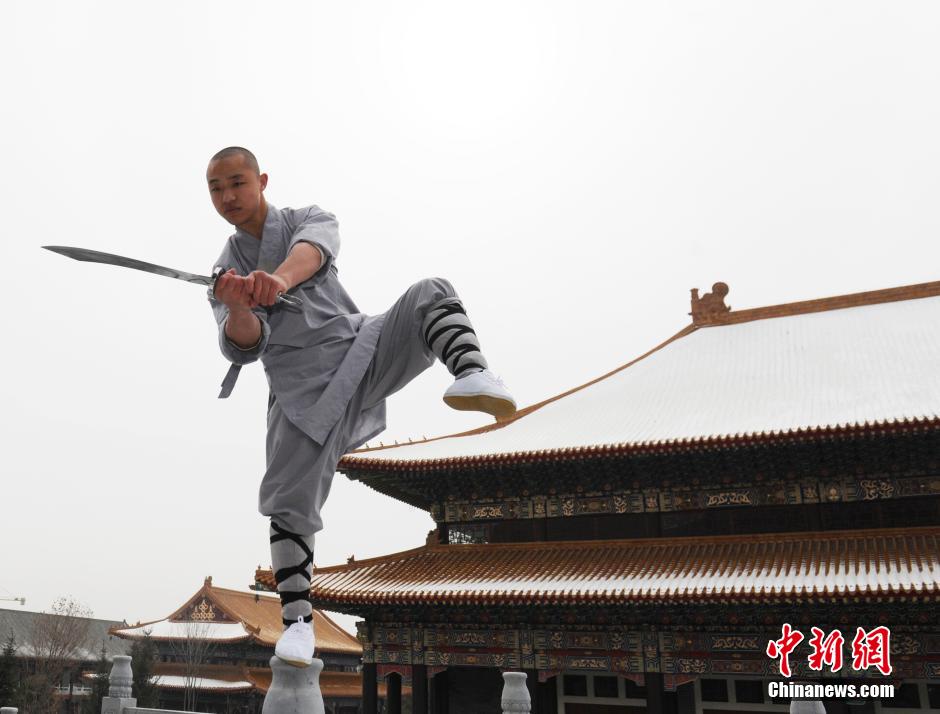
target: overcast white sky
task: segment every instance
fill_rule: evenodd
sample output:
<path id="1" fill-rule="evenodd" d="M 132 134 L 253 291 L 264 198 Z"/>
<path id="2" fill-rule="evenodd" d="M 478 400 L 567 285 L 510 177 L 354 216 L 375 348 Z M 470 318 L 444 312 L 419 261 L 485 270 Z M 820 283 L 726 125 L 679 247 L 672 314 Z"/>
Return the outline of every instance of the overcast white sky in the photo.
<path id="1" fill-rule="evenodd" d="M 0 32 L 5 286 L 0 513 L 0 597 L 26 596 L 28 609 L 46 609 L 57 594 L 72 595 L 106 619 L 150 620 L 170 614 L 211 574 L 219 586 L 246 587 L 257 565 L 269 563 L 266 522 L 255 510 L 263 459 L 266 384 L 260 366 L 245 370 L 232 399 L 215 399 L 225 368 L 203 289 L 142 273 L 80 263 L 40 250 L 43 243 L 91 247 L 198 272 L 209 270 L 231 228 L 213 212 L 203 180 L 207 157 L 226 144 L 252 147 L 270 177 L 267 199 L 279 207 L 315 203 L 339 216 L 343 246 L 338 263 L 346 287 L 366 313 L 383 312 L 416 278 L 448 276 L 464 298 L 490 360 L 524 406 L 566 390 L 637 356 L 687 324 L 689 289 L 728 281 L 732 307 L 743 308 L 939 279 L 940 5 L 933 2 L 583 2 L 242 2 L 34 2 L 5 3 Z M 317 546 L 316 563 L 324 565 L 416 547 L 434 525 L 428 515 L 337 476 Z M 449 377 L 439 364 L 390 401 L 386 441 L 454 432 L 484 423 L 482 417 L 449 411 L 440 399 Z"/>

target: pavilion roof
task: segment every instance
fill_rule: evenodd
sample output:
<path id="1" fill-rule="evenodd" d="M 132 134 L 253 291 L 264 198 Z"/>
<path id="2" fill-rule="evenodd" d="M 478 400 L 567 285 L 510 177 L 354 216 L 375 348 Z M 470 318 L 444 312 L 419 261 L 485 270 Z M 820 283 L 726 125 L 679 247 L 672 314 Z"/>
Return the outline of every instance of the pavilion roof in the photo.
<path id="1" fill-rule="evenodd" d="M 579 605 L 758 603 L 900 597 L 937 599 L 940 594 L 940 527 L 902 529 L 658 539 L 486 544 L 482 545 L 428 545 L 404 552 L 315 570 L 312 585 L 313 600 L 322 606 L 354 612 L 364 607 L 403 605 L 529 605 L 552 606 Z M 255 576 L 260 585 L 274 587 L 272 572 L 260 570 Z"/>
<path id="2" fill-rule="evenodd" d="M 937 282 L 740 311 L 716 310 L 704 315 L 693 302 L 693 323 L 648 353 L 595 380 L 519 411 L 509 420 L 464 433 L 393 446 L 354 451 L 342 458 L 339 469 L 354 477 L 375 472 L 418 471 L 479 467 L 506 462 L 578 459 L 621 453 L 728 447 L 752 441 L 799 438 L 829 438 L 877 428 L 918 428 L 922 425 L 940 426 L 940 286 Z"/>
<path id="3" fill-rule="evenodd" d="M 349 672 L 325 670 L 320 673 L 319 682 L 320 690 L 324 699 L 347 698 L 359 699 L 362 695 L 362 674 L 358 672 Z M 271 668 L 249 668 L 247 676 L 254 686 L 262 692 L 266 692 L 270 687 L 273 675 Z M 386 696 L 386 686 L 383 680 L 378 683 L 378 697 L 384 699 Z M 411 689 L 407 687 L 403 687 L 403 693 Z"/>
<path id="4" fill-rule="evenodd" d="M 231 693 L 256 690 L 263 694 L 270 688 L 273 673 L 269 667 L 255 667 L 240 665 L 221 665 L 205 663 L 200 665 L 197 677 L 187 676 L 186 664 L 157 662 L 151 680 L 153 684 L 162 689 L 184 689 L 188 685 L 205 692 L 226 692 Z M 319 681 L 321 692 L 325 698 L 360 698 L 362 691 L 361 673 L 327 670 L 320 672 Z M 380 684 L 379 697 L 385 697 L 384 685 Z"/>
<path id="5" fill-rule="evenodd" d="M 273 647 L 283 630 L 280 603 L 277 597 L 254 592 L 245 592 L 212 586 L 211 577 L 206 579 L 203 587 L 175 612 L 162 620 L 112 628 L 111 633 L 124 639 L 140 639 L 148 635 L 155 640 L 171 641 L 192 637 L 223 642 L 253 640 L 264 645 Z M 322 612 L 315 609 L 313 613 L 317 652 L 361 654 L 362 650 L 358 641 Z"/>
<path id="6" fill-rule="evenodd" d="M 16 647 L 16 656 L 26 658 L 37 657 L 36 641 L 37 627 L 42 618 L 60 619 L 66 616 L 30 611 L 0 608 L 0 647 L 12 636 Z M 125 624 L 119 621 L 80 617 L 80 620 L 87 622 L 87 629 L 83 645 L 72 654 L 71 660 L 92 662 L 100 658 L 103 647 L 107 659 L 111 660 L 114 656 L 127 654 L 129 647 L 127 643 L 115 640 L 110 637 L 110 631 Z"/>

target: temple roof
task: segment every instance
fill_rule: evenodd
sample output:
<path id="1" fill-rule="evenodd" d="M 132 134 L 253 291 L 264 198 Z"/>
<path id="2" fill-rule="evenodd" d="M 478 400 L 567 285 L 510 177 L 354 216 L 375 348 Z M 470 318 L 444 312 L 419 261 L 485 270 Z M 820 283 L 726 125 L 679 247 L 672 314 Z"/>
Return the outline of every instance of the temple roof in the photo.
<path id="1" fill-rule="evenodd" d="M 230 693 L 247 691 L 255 689 L 264 694 L 271 687 L 272 671 L 269 667 L 254 667 L 235 665 L 221 665 L 204 663 L 199 666 L 199 677 L 186 676 L 187 665 L 180 663 L 167 663 L 159 662 L 154 665 L 156 670 L 150 681 L 160 689 L 186 689 L 187 683 L 204 692 L 225 692 Z M 319 677 L 320 690 L 325 698 L 360 698 L 362 693 L 362 681 L 360 673 L 329 670 L 322 670 Z M 386 695 L 384 683 L 379 683 L 379 695 L 383 699 Z M 83 677 L 92 681 L 97 675 L 93 673 L 85 673 Z"/>
<path id="2" fill-rule="evenodd" d="M 319 685 L 322 696 L 326 699 L 348 698 L 357 699 L 362 698 L 362 673 L 323 670 L 320 674 Z M 248 677 L 252 684 L 262 692 L 266 692 L 270 687 L 272 679 L 272 670 L 268 668 L 249 668 Z M 384 681 L 379 681 L 378 686 L 378 695 L 380 699 L 386 698 L 386 686 Z M 410 693 L 410 687 L 402 687 L 402 694 Z"/>
<path id="3" fill-rule="evenodd" d="M 906 529 L 635 540 L 521 543 L 474 545 L 428 545 L 401 553 L 314 570 L 312 590 L 315 603 L 334 609 L 355 612 L 363 607 L 395 605 L 581 605 L 660 604 L 755 603 L 897 597 L 937 598 L 940 593 L 940 527 Z M 262 586 L 274 587 L 271 571 L 258 571 L 256 578 Z"/>
<path id="4" fill-rule="evenodd" d="M 38 620 L 47 617 L 54 621 L 65 616 L 21 610 L 0 609 L 0 645 L 4 644 L 9 636 L 13 636 L 16 647 L 16 657 L 37 657 L 35 641 Z M 100 658 L 103 647 L 107 659 L 112 660 L 115 655 L 126 655 L 129 649 L 129 644 L 110 637 L 112 628 L 123 626 L 123 622 L 90 618 L 78 618 L 87 623 L 87 629 L 82 646 L 78 647 L 69 659 L 76 661 L 94 661 Z"/>
<path id="5" fill-rule="evenodd" d="M 112 628 L 111 633 L 124 639 L 141 639 L 148 635 L 155 640 L 178 640 L 190 637 L 225 642 L 252 640 L 264 645 L 273 647 L 283 630 L 280 603 L 278 597 L 214 587 L 210 578 L 206 578 L 203 587 L 175 612 L 162 620 Z M 313 611 L 317 651 L 360 655 L 362 650 L 357 640 L 320 611 Z"/>
<path id="6" fill-rule="evenodd" d="M 159 688 L 168 689 L 183 689 L 192 688 L 203 691 L 223 691 L 231 693 L 251 690 L 255 687 L 252 682 L 238 679 L 232 681 L 200 677 L 188 677 L 184 675 L 157 675 L 152 678 L 152 683 Z"/>
<path id="7" fill-rule="evenodd" d="M 343 457 L 339 469 L 355 477 L 375 471 L 420 471 L 528 460 L 557 460 L 645 450 L 722 447 L 753 440 L 852 433 L 876 425 L 937 425 L 940 409 L 940 282 L 732 312 L 723 307 L 723 291 L 693 299 L 693 323 L 649 352 L 598 379 L 521 410 L 510 420 L 461 434 L 388 447 L 359 450 Z"/>

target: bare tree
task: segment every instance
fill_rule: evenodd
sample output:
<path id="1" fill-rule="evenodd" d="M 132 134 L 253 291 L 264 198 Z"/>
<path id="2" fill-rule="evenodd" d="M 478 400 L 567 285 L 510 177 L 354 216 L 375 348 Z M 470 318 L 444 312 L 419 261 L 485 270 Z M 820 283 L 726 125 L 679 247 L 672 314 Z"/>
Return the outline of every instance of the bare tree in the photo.
<path id="1" fill-rule="evenodd" d="M 49 612 L 41 612 L 35 619 L 33 623 L 31 642 L 35 657 L 43 662 L 45 667 L 62 670 L 69 663 L 79 660 L 85 659 L 88 651 L 90 620 L 93 614 L 87 606 L 69 597 L 61 597 L 55 600 Z"/>
<path id="2" fill-rule="evenodd" d="M 58 709 L 55 688 L 63 683 L 65 673 L 77 663 L 87 658 L 89 646 L 89 631 L 92 612 L 88 607 L 70 597 L 60 597 L 53 602 L 49 611 L 38 614 L 34 620 L 30 637 L 31 656 L 36 668 L 25 683 L 23 708 L 33 714 L 54 714 Z"/>
<path id="3" fill-rule="evenodd" d="M 210 627 L 209 623 L 200 621 L 190 621 L 185 623 L 185 637 L 173 642 L 174 653 L 182 662 L 184 666 L 184 693 L 183 710 L 195 712 L 199 693 L 198 685 L 202 669 L 214 652 L 216 647 L 216 642 L 209 637 Z"/>

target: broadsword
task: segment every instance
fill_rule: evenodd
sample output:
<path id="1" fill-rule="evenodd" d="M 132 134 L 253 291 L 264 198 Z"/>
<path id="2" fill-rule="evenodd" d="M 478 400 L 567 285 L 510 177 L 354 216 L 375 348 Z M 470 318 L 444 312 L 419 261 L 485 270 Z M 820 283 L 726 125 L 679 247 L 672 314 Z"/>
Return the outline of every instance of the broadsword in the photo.
<path id="1" fill-rule="evenodd" d="M 129 268 L 205 286 L 214 292 L 215 283 L 220 276 L 226 272 L 226 268 L 216 267 L 211 276 L 204 276 L 146 262 L 135 259 L 90 249 L 64 246 L 42 246 L 43 248 L 79 261 L 99 263 Z M 278 293 L 276 301 L 290 308 L 299 309 L 303 306 L 300 298 L 284 293 Z"/>

